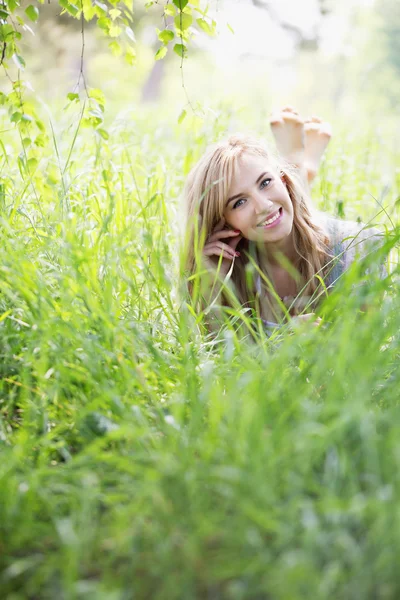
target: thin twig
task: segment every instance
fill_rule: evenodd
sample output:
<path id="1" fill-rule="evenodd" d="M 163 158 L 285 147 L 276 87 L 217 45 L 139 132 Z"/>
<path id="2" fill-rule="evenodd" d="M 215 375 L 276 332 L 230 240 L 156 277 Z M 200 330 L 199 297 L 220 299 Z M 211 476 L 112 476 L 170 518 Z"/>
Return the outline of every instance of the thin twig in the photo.
<path id="1" fill-rule="evenodd" d="M 180 37 L 182 49 L 181 63 L 180 65 L 181 75 L 182 87 L 184 91 L 187 101 L 193 113 L 195 113 L 195 110 L 193 106 L 186 88 L 185 83 L 183 66 L 185 47 L 183 42 L 182 23 L 182 16 L 183 12 L 184 11 L 180 10 Z"/>
<path id="2" fill-rule="evenodd" d="M 88 97 L 89 99 L 89 95 L 87 87 L 86 80 L 84 73 L 84 63 L 85 41 L 85 20 L 84 15 L 83 0 L 81 0 L 81 34 L 82 44 L 81 51 L 80 66 L 80 70 L 78 80 L 74 90 L 79 89 L 80 82 L 82 79 L 87 98 Z"/>

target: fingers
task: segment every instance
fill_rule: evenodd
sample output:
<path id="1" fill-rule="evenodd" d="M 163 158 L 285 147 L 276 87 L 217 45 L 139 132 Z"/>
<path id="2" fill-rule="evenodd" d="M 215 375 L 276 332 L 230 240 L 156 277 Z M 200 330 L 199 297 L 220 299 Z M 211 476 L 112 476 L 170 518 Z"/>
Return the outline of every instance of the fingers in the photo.
<path id="1" fill-rule="evenodd" d="M 227 242 L 230 247 L 235 251 L 238 244 L 242 238 L 242 235 L 238 235 L 234 237 Z"/>
<path id="2" fill-rule="evenodd" d="M 204 256 L 212 256 L 219 257 L 221 256 L 225 259 L 232 261 L 241 254 L 235 250 L 242 237 L 239 230 L 222 229 L 227 222 L 222 218 L 215 228 L 212 234 L 207 241 L 206 245 L 204 247 L 203 252 Z M 225 242 L 221 240 L 227 240 Z"/>
<path id="3" fill-rule="evenodd" d="M 216 241 L 217 242 L 210 243 L 205 246 L 202 253 L 206 256 L 222 256 L 227 259 L 232 260 L 236 257 L 241 255 L 233 249 L 228 245 L 222 242 Z"/>
<path id="4" fill-rule="evenodd" d="M 233 261 L 235 257 L 235 256 L 223 250 L 221 250 L 215 249 L 214 251 L 210 251 L 209 254 L 205 253 L 203 254 L 206 256 L 215 256 L 219 258 L 221 255 L 223 259 L 228 259 L 226 260 Z"/>
<path id="5" fill-rule="evenodd" d="M 214 229 L 214 231 L 208 240 L 208 243 L 216 241 L 227 238 L 238 237 L 238 241 L 240 240 L 242 236 L 237 234 L 241 233 L 238 231 L 240 230 L 221 230 L 215 231 Z"/>

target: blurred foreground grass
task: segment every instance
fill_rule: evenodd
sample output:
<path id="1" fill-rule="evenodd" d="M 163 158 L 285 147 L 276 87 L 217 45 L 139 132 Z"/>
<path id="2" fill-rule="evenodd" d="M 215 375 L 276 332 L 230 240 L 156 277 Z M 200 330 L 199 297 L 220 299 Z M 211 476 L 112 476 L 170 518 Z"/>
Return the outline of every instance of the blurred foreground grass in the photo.
<path id="1" fill-rule="evenodd" d="M 33 173 L 18 169 L 18 145 L 6 138 L 1 174 L 0 381 L 0 581 L 1 597 L 12 599 L 180 599 L 397 598 L 400 594 L 397 558 L 400 551 L 400 474 L 399 339 L 400 317 L 396 265 L 392 278 L 355 289 L 352 284 L 361 277 L 356 267 L 323 306 L 324 328 L 304 328 L 279 338 L 238 339 L 229 325 L 214 342 L 199 335 L 198 326 L 177 291 L 178 227 L 181 216 L 178 199 L 186 173 L 208 142 L 220 137 L 227 128 L 245 128 L 235 113 L 222 110 L 202 121 L 188 117 L 181 127 L 163 123 L 155 111 L 141 117 L 126 115 L 109 127 L 109 141 L 81 132 L 73 143 L 77 122 L 60 119 L 43 150 Z M 395 168 L 399 150 L 388 148 L 386 133 L 363 132 L 357 137 L 337 135 L 314 189 L 315 202 L 333 214 L 368 221 L 374 217 L 390 228 L 398 223 L 399 176 Z M 389 237 L 388 246 L 395 246 L 397 232 Z M 358 310 L 365 302 L 371 307 L 366 314 Z"/>

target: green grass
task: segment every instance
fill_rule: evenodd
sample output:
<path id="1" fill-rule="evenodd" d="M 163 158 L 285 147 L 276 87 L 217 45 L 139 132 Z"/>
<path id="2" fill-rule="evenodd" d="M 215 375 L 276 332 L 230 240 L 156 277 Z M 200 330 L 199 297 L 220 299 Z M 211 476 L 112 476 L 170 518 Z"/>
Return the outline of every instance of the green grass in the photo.
<path id="1" fill-rule="evenodd" d="M 162 124 L 156 113 L 119 121 L 109 127 L 110 139 L 99 141 L 86 131 L 79 132 L 66 167 L 77 127 L 62 119 L 40 154 L 40 164 L 31 176 L 18 170 L 19 142 L 9 133 L 7 162 L 2 163 L 0 274 L 0 580 L 1 598 L 14 599 L 266 599 L 399 598 L 398 556 L 400 551 L 400 454 L 399 357 L 400 304 L 396 264 L 391 278 L 354 289 L 362 271 L 355 267 L 321 309 L 323 328 L 304 327 L 269 339 L 259 333 L 242 339 L 228 324 L 215 341 L 200 335 L 199 319 L 191 315 L 178 291 L 178 262 L 179 197 L 186 173 L 209 141 L 222 135 L 232 117 L 223 111 L 205 123 Z M 384 188 L 381 165 L 385 163 L 392 178 L 384 202 L 391 219 L 398 224 L 396 203 L 400 183 L 394 167 L 398 154 L 371 135 L 348 141 L 339 136 L 332 146 L 314 190 L 315 202 L 331 212 L 367 221 L 379 212 Z M 394 247 L 399 235 L 395 232 L 387 244 Z M 378 218 L 390 227 L 388 215 Z M 368 313 L 358 310 L 367 302 Z"/>

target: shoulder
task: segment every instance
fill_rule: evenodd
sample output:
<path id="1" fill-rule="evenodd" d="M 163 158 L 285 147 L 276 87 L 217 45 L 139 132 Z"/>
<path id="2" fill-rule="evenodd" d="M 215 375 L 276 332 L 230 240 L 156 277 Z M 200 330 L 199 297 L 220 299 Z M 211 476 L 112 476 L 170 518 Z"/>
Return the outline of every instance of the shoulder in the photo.
<path id="1" fill-rule="evenodd" d="M 319 213 L 319 223 L 326 233 L 329 241 L 328 243 L 333 261 L 327 281 L 331 284 L 339 278 L 350 266 L 356 260 L 365 258 L 367 256 L 381 245 L 383 241 L 383 235 L 378 228 L 370 226 L 360 222 L 346 221 L 332 217 L 323 213 Z M 384 277 L 384 268 L 381 264 L 381 276 Z"/>
<path id="2" fill-rule="evenodd" d="M 354 252 L 354 254 L 364 254 L 376 244 L 380 242 L 383 238 L 383 234 L 376 227 L 372 227 L 361 222 L 347 221 L 332 217 L 323 213 L 319 213 L 319 220 L 320 224 L 325 231 L 328 237 L 331 250 L 337 248 L 340 252 L 349 251 Z"/>

